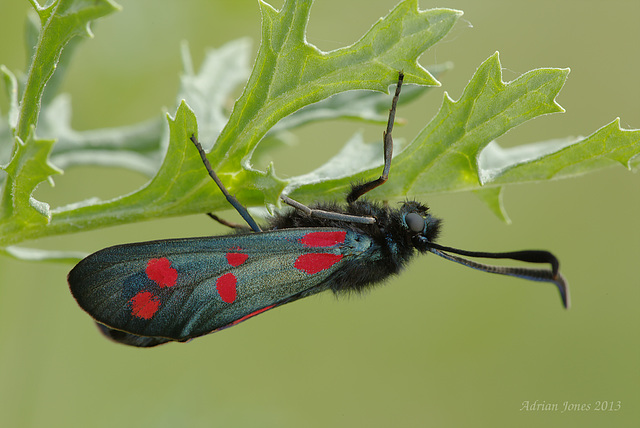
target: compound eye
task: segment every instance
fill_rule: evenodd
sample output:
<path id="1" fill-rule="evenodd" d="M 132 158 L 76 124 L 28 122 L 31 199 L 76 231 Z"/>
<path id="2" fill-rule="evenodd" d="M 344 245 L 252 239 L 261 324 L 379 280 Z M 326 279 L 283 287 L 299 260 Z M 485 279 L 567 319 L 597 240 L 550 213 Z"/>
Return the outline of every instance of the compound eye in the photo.
<path id="1" fill-rule="evenodd" d="M 420 233 L 424 231 L 426 225 L 423 217 L 416 213 L 407 213 L 404 219 L 406 224 L 410 231 L 416 233 Z"/>

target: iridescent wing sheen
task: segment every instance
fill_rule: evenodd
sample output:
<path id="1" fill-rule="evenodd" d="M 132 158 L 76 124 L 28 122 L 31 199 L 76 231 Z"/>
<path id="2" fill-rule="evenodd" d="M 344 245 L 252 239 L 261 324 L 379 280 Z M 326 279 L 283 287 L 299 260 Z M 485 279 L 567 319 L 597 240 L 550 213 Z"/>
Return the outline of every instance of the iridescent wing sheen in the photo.
<path id="1" fill-rule="evenodd" d="M 94 253 L 79 263 L 70 273 L 68 279 L 72 293 L 81 307 L 103 326 L 103 333 L 117 341 L 130 344 L 137 341 L 136 335 L 156 338 L 135 346 L 152 346 L 170 340 L 183 341 L 233 325 L 274 307 L 324 290 L 331 276 L 344 263 L 368 250 L 373 244 L 370 237 L 353 231 L 329 228 L 303 228 L 224 236 L 163 240 L 114 246 Z"/>

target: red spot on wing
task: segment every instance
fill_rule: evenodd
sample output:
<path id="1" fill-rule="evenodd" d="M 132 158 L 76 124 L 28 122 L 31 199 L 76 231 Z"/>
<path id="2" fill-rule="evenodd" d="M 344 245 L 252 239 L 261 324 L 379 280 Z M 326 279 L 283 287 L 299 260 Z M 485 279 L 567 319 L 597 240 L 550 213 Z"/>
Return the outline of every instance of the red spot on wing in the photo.
<path id="1" fill-rule="evenodd" d="M 228 273 L 218 278 L 216 282 L 216 287 L 219 294 L 222 300 L 227 303 L 231 303 L 234 302 L 237 296 L 236 286 L 237 282 L 237 279 L 234 274 Z"/>
<path id="2" fill-rule="evenodd" d="M 294 263 L 294 267 L 309 274 L 315 274 L 332 266 L 342 258 L 342 255 L 323 253 L 307 253 L 299 256 Z"/>
<path id="3" fill-rule="evenodd" d="M 171 262 L 166 258 L 149 259 L 145 272 L 148 278 L 152 280 L 161 287 L 170 287 L 176 285 L 177 275 L 177 270 L 171 266 Z"/>
<path id="4" fill-rule="evenodd" d="M 226 254 L 226 256 L 228 263 L 232 266 L 236 267 L 242 264 L 248 259 L 248 255 L 247 254 L 239 253 L 231 253 L 231 252 Z"/>
<path id="5" fill-rule="evenodd" d="M 160 299 L 151 292 L 146 291 L 144 292 L 139 292 L 128 301 L 131 305 L 131 315 L 147 320 L 153 317 L 159 308 L 160 304 Z"/>
<path id="6" fill-rule="evenodd" d="M 344 242 L 346 235 L 346 231 L 335 231 L 333 232 L 313 232 L 309 233 L 302 237 L 299 241 L 304 245 L 308 247 L 330 247 Z"/>

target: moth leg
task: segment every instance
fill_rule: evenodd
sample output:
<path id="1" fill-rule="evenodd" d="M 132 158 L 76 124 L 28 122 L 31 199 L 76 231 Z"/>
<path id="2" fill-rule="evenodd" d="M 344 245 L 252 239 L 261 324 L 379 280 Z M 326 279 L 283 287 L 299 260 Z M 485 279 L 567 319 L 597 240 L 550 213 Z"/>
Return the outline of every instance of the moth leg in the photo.
<path id="1" fill-rule="evenodd" d="M 196 147 L 205 166 L 210 176 L 214 181 L 230 204 L 234 207 L 247 223 L 254 232 L 262 232 L 259 226 L 251 216 L 246 208 L 238 201 L 236 197 L 230 194 L 213 170 L 210 163 L 207 158 L 203 148 L 196 138 L 193 133 L 190 138 Z"/>
<path id="2" fill-rule="evenodd" d="M 366 193 L 382 185 L 388 180 L 391 164 L 393 145 L 392 132 L 395 119 L 397 104 L 403 81 L 404 75 L 402 71 L 400 71 L 398 81 L 389 114 L 386 131 L 383 131 L 384 157 L 384 165 L 382 174 L 378 179 L 354 186 L 350 193 L 347 196 L 346 201 L 350 204 Z"/>
<path id="3" fill-rule="evenodd" d="M 286 196 L 281 195 L 281 200 L 285 203 L 304 213 L 309 216 L 347 222 L 363 224 L 372 224 L 376 223 L 376 219 L 374 217 L 362 216 L 357 216 L 309 208 L 309 207 Z"/>
<path id="4" fill-rule="evenodd" d="M 249 227 L 241 224 L 230 222 L 221 218 L 216 215 L 212 213 L 207 213 L 207 216 L 224 226 L 238 230 L 245 231 L 250 231 L 253 230 Z"/>

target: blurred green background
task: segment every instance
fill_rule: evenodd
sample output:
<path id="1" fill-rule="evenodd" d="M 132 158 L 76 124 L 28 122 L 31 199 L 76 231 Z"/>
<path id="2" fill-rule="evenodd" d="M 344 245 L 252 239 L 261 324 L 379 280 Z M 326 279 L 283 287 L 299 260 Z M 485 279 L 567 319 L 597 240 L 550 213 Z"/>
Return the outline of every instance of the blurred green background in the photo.
<path id="1" fill-rule="evenodd" d="M 446 223 L 442 244 L 492 251 L 545 247 L 558 255 L 572 287 L 573 309 L 564 312 L 553 287 L 479 273 L 431 256 L 416 259 L 407 271 L 365 297 L 336 300 L 331 294 L 310 298 L 265 314 L 234 328 L 185 344 L 171 344 L 150 350 L 126 348 L 102 339 L 87 315 L 77 307 L 67 288 L 66 275 L 71 266 L 0 259 L 0 426 L 5 427 L 256 427 L 329 427 L 507 426 L 636 427 L 640 418 L 639 274 L 640 238 L 640 177 L 618 166 L 575 179 L 506 188 L 505 203 L 513 224 L 503 224 L 470 193 L 422 196 Z M 411 139 L 439 108 L 444 89 L 456 100 L 478 65 L 495 51 L 500 51 L 506 81 L 537 67 L 570 67 L 572 71 L 558 101 L 568 112 L 531 121 L 499 139 L 506 146 L 571 135 L 587 135 L 619 116 L 623 127 L 640 128 L 640 49 L 640 3 L 635 0 L 591 1 L 421 0 L 420 8 L 451 7 L 466 13 L 448 37 L 420 59 L 423 65 L 453 60 L 455 68 L 440 78 L 444 86 L 398 111 L 410 123 L 396 129 L 395 136 Z M 72 95 L 75 129 L 88 129 L 134 123 L 174 109 L 180 66 L 179 43 L 187 40 L 197 65 L 207 49 L 246 35 L 259 44 L 260 16 L 256 0 L 163 2 L 120 0 L 124 10 L 92 26 L 96 37 L 80 45 L 63 90 Z M 307 39 L 325 51 L 351 44 L 394 5 L 396 0 L 318 0 L 313 8 Z M 223 229 L 202 215 L 136 224 L 29 243 L 38 247 L 90 251 L 129 241 L 223 233 Z M 274 153 L 275 170 L 283 176 L 307 172 L 331 157 L 351 134 L 363 128 L 369 141 L 380 137 L 381 126 L 340 121 L 313 125 L 300 131 L 298 145 Z M 77 167 L 56 178 L 56 188 L 43 184 L 35 196 L 56 206 L 92 196 L 113 197 L 141 186 L 146 178 L 126 171 Z M 0 61 L 15 71 L 24 69 L 23 28 L 28 2 L 5 0 L 0 3 Z M 559 404 L 559 411 L 522 411 L 523 402 Z M 561 412 L 564 402 L 590 405 L 590 410 Z M 618 412 L 595 410 L 597 402 L 621 403 Z"/>

